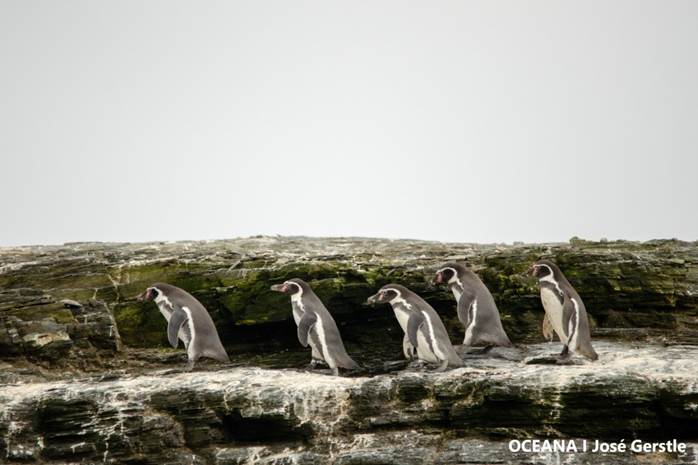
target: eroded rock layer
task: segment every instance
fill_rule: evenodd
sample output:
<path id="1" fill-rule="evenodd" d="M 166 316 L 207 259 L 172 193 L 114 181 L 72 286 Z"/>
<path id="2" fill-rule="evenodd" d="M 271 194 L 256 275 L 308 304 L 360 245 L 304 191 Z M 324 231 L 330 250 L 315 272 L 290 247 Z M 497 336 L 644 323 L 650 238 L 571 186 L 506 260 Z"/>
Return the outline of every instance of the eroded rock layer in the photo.
<path id="1" fill-rule="evenodd" d="M 234 368 L 188 373 L 161 371 L 106 379 L 96 378 L 7 386 L 0 391 L 0 455 L 11 462 L 32 460 L 48 462 L 214 464 L 259 463 L 316 463 L 357 464 L 400 463 L 451 464 L 494 460 L 514 462 L 533 455 L 510 453 L 505 440 L 526 437 L 664 440 L 670 436 L 691 444 L 690 455 L 679 457 L 665 454 L 643 455 L 642 459 L 651 463 L 677 463 L 695 458 L 698 426 L 698 348 L 687 346 L 664 347 L 603 342 L 596 344 L 601 360 L 569 366 L 533 365 L 496 357 L 468 357 L 467 367 L 443 373 L 408 370 L 373 377 L 339 378 L 319 373 L 253 368 Z M 526 349 L 525 361 L 559 350 L 559 344 L 538 344 Z M 628 454 L 607 457 L 588 455 L 592 463 L 631 463 L 638 459 Z M 555 454 L 542 455 L 536 463 L 554 463 Z"/>
<path id="2" fill-rule="evenodd" d="M 429 281 L 436 266 L 448 260 L 464 260 L 477 270 L 497 300 L 507 332 L 515 342 L 540 341 L 541 310 L 536 282 L 520 274 L 538 257 L 550 257 L 557 261 L 584 300 L 597 331 L 602 335 L 655 336 L 690 342 L 698 339 L 698 244 L 675 241 L 631 242 L 589 242 L 576 240 L 569 244 L 533 245 L 488 245 L 440 243 L 423 241 L 340 238 L 335 239 L 262 237 L 219 241 L 135 244 L 76 244 L 61 246 L 0 249 L 0 347 L 4 354 L 36 353 L 43 343 L 39 335 L 48 334 L 47 351 L 56 353 L 80 346 L 68 329 L 82 323 L 79 315 L 59 303 L 66 298 L 86 304 L 94 299 L 105 303 L 112 312 L 123 342 L 130 347 L 166 347 L 162 318 L 153 305 L 138 303 L 134 297 L 153 282 L 162 281 L 183 287 L 200 299 L 211 312 L 226 346 L 270 340 L 282 347 L 295 347 L 288 303 L 284 297 L 269 291 L 270 285 L 295 276 L 308 280 L 339 323 L 349 346 L 362 346 L 379 336 L 382 342 L 398 347 L 401 336 L 389 310 L 368 308 L 363 303 L 378 287 L 389 282 L 400 282 L 424 296 L 440 312 L 454 338 L 462 338 L 462 328 L 455 315 L 455 303 L 446 288 L 432 286 Z M 118 347 L 118 342 L 107 318 L 85 330 L 83 336 L 96 347 Z M 25 328 L 34 322 L 38 328 Z"/>
<path id="3" fill-rule="evenodd" d="M 482 245 L 344 238 L 331 239 L 259 237 L 224 241 L 136 244 L 72 244 L 61 246 L 0 249 L 0 462 L 52 464 L 321 464 L 344 465 L 495 463 L 557 464 L 696 463 L 698 432 L 698 244 L 675 241 L 631 242 L 585 242 L 544 245 Z M 438 374 L 408 366 L 401 359 L 402 332 L 388 306 L 369 308 L 362 303 L 383 284 L 396 281 L 415 290 L 436 307 L 456 343 L 464 337 L 450 292 L 429 283 L 436 267 L 448 260 L 464 260 L 476 269 L 495 296 L 506 329 L 517 348 L 495 350 L 484 356 L 466 355 L 466 368 Z M 550 365 L 550 355 L 560 351 L 560 343 L 541 343 L 541 310 L 537 284 L 521 273 L 540 256 L 556 260 L 585 301 L 594 327 L 593 337 L 600 361 L 577 360 L 571 366 Z M 135 296 L 156 281 L 170 282 L 191 292 L 209 308 L 232 360 L 228 366 L 202 361 L 194 373 L 180 373 L 186 358 L 183 350 L 168 349 L 164 321 L 153 304 L 136 302 Z M 288 299 L 270 291 L 268 286 L 292 277 L 307 279 L 335 317 L 350 354 L 365 367 L 363 371 L 339 378 L 300 370 L 311 355 L 298 345 Z M 507 441 L 527 438 L 567 440 L 680 440 L 690 445 L 687 454 L 608 454 L 510 451 Z"/>

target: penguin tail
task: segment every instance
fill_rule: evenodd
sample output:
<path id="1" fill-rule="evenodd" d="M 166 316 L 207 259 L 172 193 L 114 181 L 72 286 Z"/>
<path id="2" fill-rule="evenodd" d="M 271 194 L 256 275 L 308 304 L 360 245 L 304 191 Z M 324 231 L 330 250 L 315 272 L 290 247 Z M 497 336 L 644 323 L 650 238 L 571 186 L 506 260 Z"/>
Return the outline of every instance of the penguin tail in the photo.
<path id="1" fill-rule="evenodd" d="M 598 360 L 598 355 L 590 344 L 585 344 L 585 345 L 578 348 L 578 352 L 580 353 L 591 360 L 594 361 Z"/>
<path id="2" fill-rule="evenodd" d="M 226 363 L 230 362 L 230 359 L 227 353 L 223 350 L 224 351 L 218 351 L 212 352 L 209 354 L 207 354 L 209 357 L 222 363 Z"/>
<path id="3" fill-rule="evenodd" d="M 359 364 L 349 357 L 347 356 L 345 361 L 342 363 L 341 367 L 345 369 L 358 369 L 362 368 Z"/>
<path id="4" fill-rule="evenodd" d="M 450 356 L 448 360 L 448 366 L 458 368 L 458 367 L 462 367 L 466 366 L 464 361 L 457 353 L 454 348 L 453 352 Z"/>

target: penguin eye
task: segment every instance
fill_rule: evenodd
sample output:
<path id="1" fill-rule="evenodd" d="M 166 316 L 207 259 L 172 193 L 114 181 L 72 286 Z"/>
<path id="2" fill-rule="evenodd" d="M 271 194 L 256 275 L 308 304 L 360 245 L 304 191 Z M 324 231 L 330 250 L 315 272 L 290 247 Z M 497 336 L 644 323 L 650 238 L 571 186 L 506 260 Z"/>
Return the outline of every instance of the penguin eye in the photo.
<path id="1" fill-rule="evenodd" d="M 158 294 L 158 290 L 154 288 L 151 288 L 150 290 L 152 300 L 153 299 L 157 298 Z"/>

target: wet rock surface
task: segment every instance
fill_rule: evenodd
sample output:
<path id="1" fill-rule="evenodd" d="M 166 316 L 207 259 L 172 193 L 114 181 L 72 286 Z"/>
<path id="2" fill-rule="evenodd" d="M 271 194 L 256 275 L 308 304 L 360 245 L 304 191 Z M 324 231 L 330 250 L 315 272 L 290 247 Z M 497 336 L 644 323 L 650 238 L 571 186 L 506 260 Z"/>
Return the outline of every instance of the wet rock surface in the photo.
<path id="1" fill-rule="evenodd" d="M 577 463 L 696 463 L 698 436 L 698 244 L 675 241 L 629 242 L 587 242 L 541 245 L 484 245 L 346 238 L 333 239 L 260 237 L 222 241 L 137 244 L 88 244 L 0 249 L 0 463 L 212 464 L 408 464 L 515 463 L 538 464 Z M 449 260 L 464 260 L 475 268 L 496 298 L 505 328 L 518 347 L 479 355 L 463 351 L 467 367 L 438 374 L 401 361 L 402 332 L 388 307 L 364 307 L 366 297 L 387 282 L 403 283 L 425 297 L 441 315 L 455 343 L 464 337 L 450 292 L 429 283 L 435 267 Z M 542 315 L 536 283 L 520 274 L 538 257 L 554 258 L 584 299 L 592 321 L 594 345 L 601 357 L 597 363 L 578 358 L 565 367 L 554 363 L 561 344 L 541 342 Z M 168 349 L 164 321 L 154 305 L 138 303 L 134 297 L 155 281 L 166 281 L 186 289 L 207 305 L 231 358 L 230 366 L 202 360 L 193 373 L 181 373 L 187 358 L 183 350 Z M 269 285 L 297 276 L 309 281 L 336 319 L 348 350 L 364 369 L 341 378 L 303 370 L 311 356 L 299 346 L 288 299 L 269 291 Z M 690 445 L 687 455 L 511 452 L 507 441 L 526 438 L 591 440 L 680 440 Z"/>
<path id="2" fill-rule="evenodd" d="M 9 462 L 38 461 L 49 463 L 184 463 L 221 464 L 256 463 L 410 464 L 505 463 L 554 463 L 585 459 L 590 463 L 691 463 L 696 460 L 698 421 L 698 347 L 686 346 L 666 347 L 614 342 L 597 342 L 600 360 L 567 366 L 535 365 L 494 356 L 466 356 L 467 367 L 442 373 L 411 369 L 369 377 L 333 377 L 318 372 L 212 366 L 216 371 L 158 370 L 133 374 L 127 372 L 59 381 L 6 385 L 0 391 L 0 455 Z M 640 438 L 645 440 L 675 438 L 688 443 L 690 451 L 682 457 L 669 454 L 590 454 L 582 455 L 514 453 L 508 449 L 508 439 L 533 437 L 614 440 Z M 558 343 L 532 345 L 522 349 L 529 358 L 543 357 L 560 349 Z"/>

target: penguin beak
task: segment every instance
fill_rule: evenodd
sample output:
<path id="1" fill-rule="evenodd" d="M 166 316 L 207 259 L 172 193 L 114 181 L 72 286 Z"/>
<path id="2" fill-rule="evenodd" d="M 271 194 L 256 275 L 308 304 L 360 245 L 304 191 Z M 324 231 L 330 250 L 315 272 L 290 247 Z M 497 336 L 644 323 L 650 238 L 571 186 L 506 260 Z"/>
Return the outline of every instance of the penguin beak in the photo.
<path id="1" fill-rule="evenodd" d="M 376 294 L 371 296 L 366 300 L 366 304 L 370 305 L 374 305 L 377 301 L 378 294 Z"/>
<path id="2" fill-rule="evenodd" d="M 537 272 L 537 267 L 536 265 L 532 265 L 525 273 L 524 271 L 524 275 L 529 276 L 535 276 L 536 270 Z"/>
<path id="3" fill-rule="evenodd" d="M 276 285 L 272 285 L 270 289 L 273 291 L 278 292 L 284 293 L 286 291 L 286 287 L 285 284 L 274 284 Z"/>
<path id="4" fill-rule="evenodd" d="M 139 302 L 147 302 L 151 300 L 153 300 L 153 298 L 150 294 L 150 290 L 146 289 L 146 290 L 139 294 L 136 298 Z"/>

